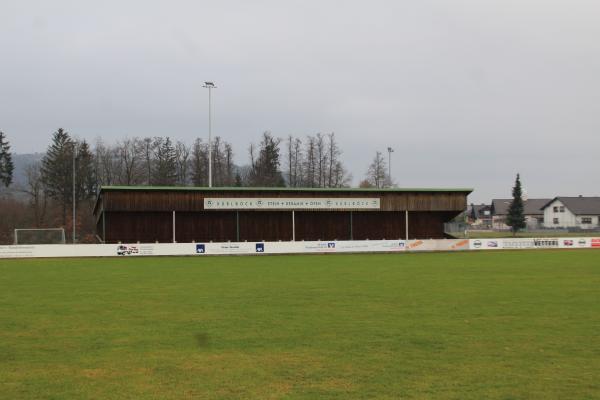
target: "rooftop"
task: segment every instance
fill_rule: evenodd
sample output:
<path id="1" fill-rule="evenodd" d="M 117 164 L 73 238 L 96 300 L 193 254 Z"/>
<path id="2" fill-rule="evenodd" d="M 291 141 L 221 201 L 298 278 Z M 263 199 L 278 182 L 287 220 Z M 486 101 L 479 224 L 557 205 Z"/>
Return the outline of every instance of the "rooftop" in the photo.
<path id="1" fill-rule="evenodd" d="M 471 188 L 387 188 L 383 189 L 371 188 L 301 188 L 279 187 L 213 187 L 173 186 L 101 186 L 100 191 L 121 191 L 126 190 L 149 191 L 238 191 L 261 192 L 455 192 L 470 193 L 474 190 Z"/>
<path id="2" fill-rule="evenodd" d="M 524 215 L 543 215 L 542 207 L 552 200 L 550 199 L 528 199 L 523 201 L 524 205 Z M 513 199 L 493 199 L 492 204 L 493 210 L 495 215 L 508 215 L 508 209 Z"/>
<path id="3" fill-rule="evenodd" d="M 559 196 L 555 198 L 548 201 L 541 209 L 544 209 L 557 199 L 566 206 L 573 214 L 578 215 L 600 215 L 600 197 L 582 197 L 584 196 L 572 197 Z"/>

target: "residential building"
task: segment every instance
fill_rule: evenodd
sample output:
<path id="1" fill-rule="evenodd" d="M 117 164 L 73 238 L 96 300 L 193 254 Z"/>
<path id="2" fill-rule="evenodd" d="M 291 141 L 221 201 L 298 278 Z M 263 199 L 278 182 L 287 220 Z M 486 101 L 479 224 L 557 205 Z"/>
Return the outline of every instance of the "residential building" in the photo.
<path id="1" fill-rule="evenodd" d="M 600 227 L 600 197 L 585 197 L 581 196 L 575 197 L 570 197 L 558 196 L 546 203 L 542 208 L 544 215 L 544 226 L 548 228 L 570 228 L 591 229 Z"/>
<path id="2" fill-rule="evenodd" d="M 481 205 L 471 204 L 467 213 L 467 220 L 471 225 L 484 226 L 490 226 L 491 228 L 492 218 L 491 205 L 482 203 Z"/>
<path id="3" fill-rule="evenodd" d="M 542 207 L 552 200 L 550 199 L 523 199 L 524 207 L 524 213 L 527 229 L 535 229 L 541 227 L 544 222 L 544 211 L 542 211 Z M 491 207 L 493 229 L 502 230 L 511 228 L 506 223 L 506 219 L 512 199 L 493 199 Z"/>

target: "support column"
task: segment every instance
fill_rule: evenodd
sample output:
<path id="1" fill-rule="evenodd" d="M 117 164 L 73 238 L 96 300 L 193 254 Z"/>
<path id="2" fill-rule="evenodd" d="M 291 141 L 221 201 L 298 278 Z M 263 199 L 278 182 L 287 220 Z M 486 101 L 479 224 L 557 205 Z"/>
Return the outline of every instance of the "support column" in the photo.
<path id="1" fill-rule="evenodd" d="M 239 211 L 236 211 L 236 241 L 238 242 L 240 241 L 239 228 Z"/>
<path id="2" fill-rule="evenodd" d="M 353 211 L 350 211 L 350 240 L 353 240 Z"/>
<path id="3" fill-rule="evenodd" d="M 176 214 L 174 210 L 172 213 L 172 239 L 173 243 L 176 243 Z"/>
<path id="4" fill-rule="evenodd" d="M 106 243 L 105 223 L 105 211 L 103 211 L 102 214 L 102 238 L 104 243 Z"/>
<path id="5" fill-rule="evenodd" d="M 292 210 L 292 241 L 295 241 L 295 210 Z"/>
<path id="6" fill-rule="evenodd" d="M 409 240 L 409 224 L 408 220 L 409 214 L 407 209 L 405 212 L 405 226 L 406 240 Z"/>

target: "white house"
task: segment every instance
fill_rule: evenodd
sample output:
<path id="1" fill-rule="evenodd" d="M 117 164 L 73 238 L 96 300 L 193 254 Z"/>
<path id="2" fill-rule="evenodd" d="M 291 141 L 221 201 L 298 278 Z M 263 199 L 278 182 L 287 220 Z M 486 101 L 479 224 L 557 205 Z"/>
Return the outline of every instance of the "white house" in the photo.
<path id="1" fill-rule="evenodd" d="M 580 196 L 578 197 L 556 197 L 542 207 L 544 214 L 544 226 L 548 228 L 564 228 L 575 227 L 583 229 L 590 229 L 600 227 L 600 197 L 586 197 Z"/>

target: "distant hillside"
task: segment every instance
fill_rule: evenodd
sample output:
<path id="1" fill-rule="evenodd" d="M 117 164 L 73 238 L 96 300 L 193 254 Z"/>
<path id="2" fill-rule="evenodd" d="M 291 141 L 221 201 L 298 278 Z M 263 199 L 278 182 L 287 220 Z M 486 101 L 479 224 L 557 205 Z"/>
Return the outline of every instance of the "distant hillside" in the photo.
<path id="1" fill-rule="evenodd" d="M 13 184 L 7 189 L 0 187 L 0 193 L 5 194 L 3 195 L 9 194 L 19 198 L 26 196 L 21 190 L 26 186 L 27 182 L 25 171 L 28 165 L 41 161 L 44 155 L 43 153 L 25 154 L 13 154 L 12 155 L 15 168 L 13 176 Z"/>
<path id="2" fill-rule="evenodd" d="M 25 170 L 27 166 L 36 162 L 40 162 L 45 154 L 41 153 L 35 153 L 33 154 L 13 154 L 13 159 L 15 167 L 14 176 L 14 184 L 21 185 L 25 185 L 26 181 Z"/>

